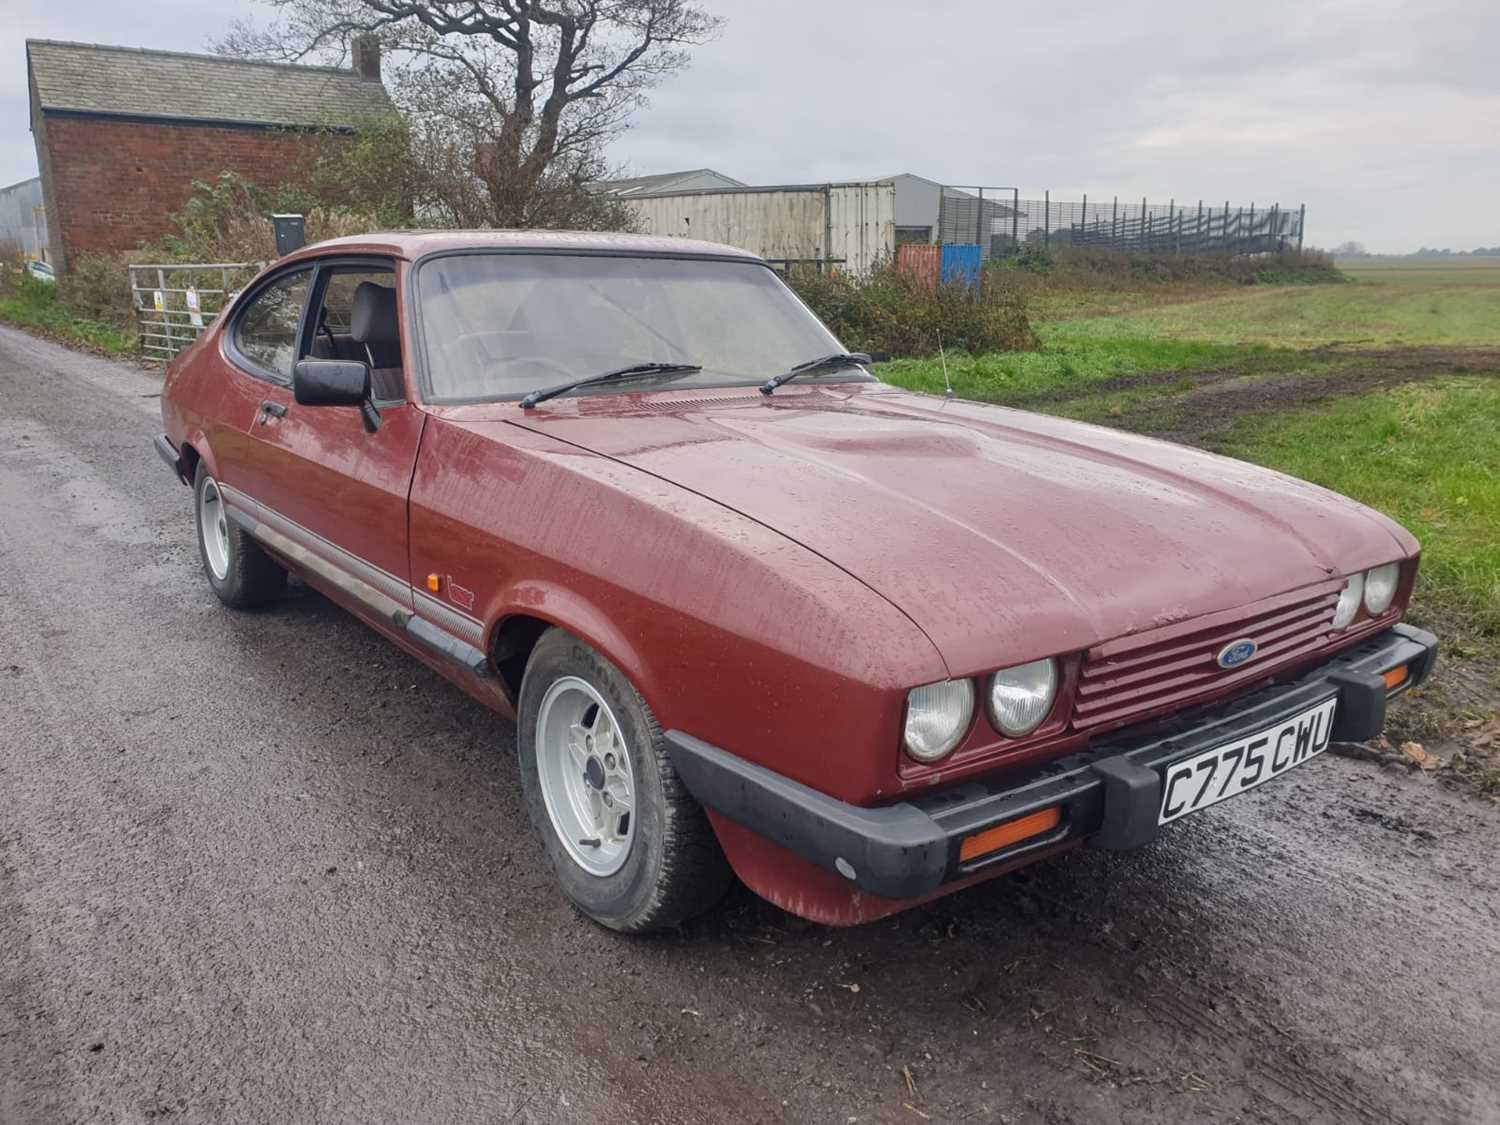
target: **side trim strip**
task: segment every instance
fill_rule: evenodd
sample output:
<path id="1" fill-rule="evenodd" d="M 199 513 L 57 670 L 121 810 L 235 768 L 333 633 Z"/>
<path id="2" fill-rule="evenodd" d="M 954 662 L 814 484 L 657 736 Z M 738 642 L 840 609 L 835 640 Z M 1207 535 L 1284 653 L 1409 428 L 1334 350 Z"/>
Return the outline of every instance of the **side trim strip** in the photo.
<path id="1" fill-rule="evenodd" d="M 492 674 L 488 659 L 482 650 L 455 638 L 437 626 L 419 617 L 413 616 L 406 623 L 406 632 L 414 640 L 434 651 L 463 666 L 473 675 L 480 678 L 487 678 Z"/>
<path id="2" fill-rule="evenodd" d="M 403 603 L 410 601 L 412 588 L 407 582 L 379 568 L 232 487 L 220 483 L 220 491 L 230 508 L 238 508 L 253 518 L 257 523 L 271 528 L 341 569 L 349 572 L 395 601 Z"/>
<path id="3" fill-rule="evenodd" d="M 377 616 L 404 630 L 409 639 L 482 679 L 493 674 L 487 655 L 481 647 L 484 625 L 418 592 L 415 588 L 230 487 L 219 486 L 231 521 L 270 549 L 359 602 Z M 409 601 L 419 596 L 423 611 L 436 622 L 419 617 Z"/>
<path id="4" fill-rule="evenodd" d="M 412 611 L 373 586 L 309 550 L 280 532 L 256 520 L 242 510 L 229 506 L 228 512 L 232 520 L 258 541 L 355 599 L 396 626 L 405 628 L 413 617 Z"/>
<path id="5" fill-rule="evenodd" d="M 415 598 L 414 606 L 417 612 L 439 626 L 473 645 L 482 645 L 484 629 L 482 622 L 430 597 L 424 592 L 412 587 Z"/>

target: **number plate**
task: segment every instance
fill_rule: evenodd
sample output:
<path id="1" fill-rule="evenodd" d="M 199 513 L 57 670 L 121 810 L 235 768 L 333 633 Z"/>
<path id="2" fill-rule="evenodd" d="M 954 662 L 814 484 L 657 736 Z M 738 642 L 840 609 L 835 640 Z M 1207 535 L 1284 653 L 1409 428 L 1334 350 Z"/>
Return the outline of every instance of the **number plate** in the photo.
<path id="1" fill-rule="evenodd" d="M 1329 746 L 1337 697 L 1332 697 L 1291 718 L 1254 734 L 1170 764 L 1163 773 L 1163 795 L 1158 824 L 1164 824 L 1246 791 L 1317 756 Z"/>

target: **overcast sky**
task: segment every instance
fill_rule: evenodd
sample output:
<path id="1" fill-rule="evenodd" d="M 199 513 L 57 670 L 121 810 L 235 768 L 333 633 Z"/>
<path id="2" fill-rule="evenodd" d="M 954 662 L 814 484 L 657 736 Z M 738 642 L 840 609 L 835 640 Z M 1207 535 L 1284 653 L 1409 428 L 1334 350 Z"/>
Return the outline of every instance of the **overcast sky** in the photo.
<path id="1" fill-rule="evenodd" d="M 707 0 L 727 21 L 720 38 L 695 52 L 693 68 L 663 86 L 612 155 L 639 173 L 708 166 L 752 184 L 877 177 L 907 170 L 949 183 L 1020 187 L 1023 196 L 1129 198 L 1308 207 L 1309 241 L 1328 247 L 1352 238 L 1379 250 L 1500 245 L 1500 64 L 1500 3 L 1495 0 L 1261 0 L 1254 4 L 1191 0 L 1085 0 L 1059 5 L 981 0 Z M 0 0 L 6 16 L 0 39 L 0 185 L 36 174 L 27 112 L 23 39 L 36 37 L 201 51 L 230 19 L 255 7 L 245 1 L 157 0 L 145 5 L 103 0 Z"/>

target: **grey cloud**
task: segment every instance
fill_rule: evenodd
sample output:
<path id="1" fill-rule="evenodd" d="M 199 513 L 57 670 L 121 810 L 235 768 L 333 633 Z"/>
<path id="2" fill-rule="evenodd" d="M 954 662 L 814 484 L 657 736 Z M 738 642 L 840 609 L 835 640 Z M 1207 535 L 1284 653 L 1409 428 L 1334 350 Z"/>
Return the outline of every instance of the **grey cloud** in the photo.
<path id="1" fill-rule="evenodd" d="M 1353 237 L 1382 248 L 1500 243 L 1489 201 L 1500 172 L 1500 68 L 1493 65 L 1493 44 L 1500 40 L 1500 5 L 1491 0 L 1264 0 L 1254 5 L 1200 0 L 1102 0 L 1064 5 L 957 0 L 917 4 L 887 0 L 706 0 L 728 20 L 721 38 L 695 52 L 691 70 L 664 83 L 611 154 L 641 173 L 709 165 L 752 183 L 801 182 L 915 171 L 945 181 L 1104 197 L 1308 204 L 1311 236 L 1327 245 Z M 143 7 L 95 0 L 11 0 L 0 47 L 19 64 L 25 35 L 197 50 L 252 4 L 165 0 Z M 0 66 L 0 183 L 23 178 L 36 168 L 26 125 L 24 69 Z"/>

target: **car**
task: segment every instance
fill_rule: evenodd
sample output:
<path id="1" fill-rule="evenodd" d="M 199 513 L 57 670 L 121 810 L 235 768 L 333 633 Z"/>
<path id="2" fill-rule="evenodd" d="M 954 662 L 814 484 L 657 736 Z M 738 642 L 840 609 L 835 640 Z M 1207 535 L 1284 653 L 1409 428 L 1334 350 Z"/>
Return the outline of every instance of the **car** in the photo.
<path id="1" fill-rule="evenodd" d="M 226 606 L 246 610 L 275 603 L 290 572 L 515 724 L 520 789 L 562 893 L 586 916 L 624 933 L 671 927 L 711 907 L 734 877 L 777 906 L 821 924 L 863 923 L 1077 847 L 1138 848 L 1184 818 L 1306 765 L 1336 740 L 1366 740 L 1380 733 L 1388 701 L 1430 675 L 1438 641 L 1402 620 L 1418 573 L 1419 543 L 1387 517 L 1322 488 L 1221 456 L 1060 418 L 901 390 L 874 377 L 869 355 L 849 353 L 764 261 L 742 250 L 684 239 L 537 231 L 367 234 L 308 246 L 270 265 L 166 372 L 156 450 L 193 494 L 198 547 L 208 586 Z"/>
<path id="2" fill-rule="evenodd" d="M 26 265 L 26 271 L 29 276 L 38 280 L 49 283 L 54 283 L 56 279 L 54 269 L 49 263 L 39 260 L 27 260 Z"/>

